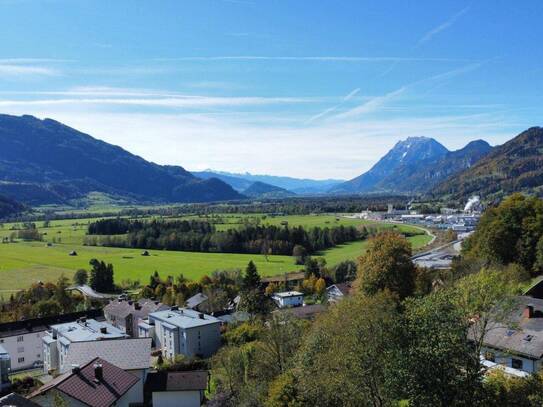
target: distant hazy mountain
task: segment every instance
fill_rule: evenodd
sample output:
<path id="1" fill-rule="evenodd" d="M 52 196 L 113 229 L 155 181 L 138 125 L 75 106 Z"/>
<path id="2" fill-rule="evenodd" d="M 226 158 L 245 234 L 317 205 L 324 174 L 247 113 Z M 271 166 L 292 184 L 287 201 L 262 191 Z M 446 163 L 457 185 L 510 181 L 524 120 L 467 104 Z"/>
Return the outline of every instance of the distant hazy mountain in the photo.
<path id="1" fill-rule="evenodd" d="M 296 194 L 283 188 L 257 181 L 251 184 L 248 188 L 243 191 L 243 195 L 252 198 L 283 198 L 295 196 Z"/>
<path id="2" fill-rule="evenodd" d="M 513 192 L 535 192 L 541 194 L 543 190 L 543 129 L 539 127 L 533 127 L 523 132 L 511 140 L 500 146 L 496 147 L 487 155 L 471 167 L 451 177 L 433 189 L 433 195 L 445 196 L 455 199 L 464 199 L 473 194 L 482 195 L 485 199 L 498 198 Z"/>
<path id="3" fill-rule="evenodd" d="M 386 192 L 391 188 L 390 183 L 394 181 L 390 178 L 397 171 L 403 172 L 408 171 L 413 171 L 427 163 L 443 157 L 447 154 L 448 150 L 434 139 L 423 137 L 410 137 L 405 140 L 399 142 L 367 172 L 351 180 L 336 186 L 329 191 L 333 193 L 353 193 Z M 401 182 L 404 180 L 396 180 L 396 182 Z"/>
<path id="4" fill-rule="evenodd" d="M 302 179 L 289 177 L 266 175 L 256 175 L 248 173 L 242 174 L 231 173 L 222 171 L 208 170 L 200 172 L 192 172 L 195 176 L 203 178 L 216 177 L 231 185 L 235 189 L 241 192 L 248 188 L 253 182 L 261 182 L 279 187 L 298 194 L 321 194 L 327 192 L 330 188 L 343 182 L 343 180 L 331 179 L 322 180 Z"/>
<path id="5" fill-rule="evenodd" d="M 4 218 L 8 216 L 13 215 L 24 210 L 24 206 L 21 204 L 11 199 L 1 196 L 0 197 L 0 219 Z"/>
<path id="6" fill-rule="evenodd" d="M 70 199 L 79 198 L 92 191 L 97 191 L 122 196 L 141 201 L 175 202 L 200 202 L 239 199 L 243 197 L 228 185 L 217 179 L 203 180 L 194 176 L 181 167 L 165 167 L 149 162 L 118 147 L 96 139 L 51 119 L 40 120 L 31 116 L 18 117 L 0 114 L 0 193 L 24 202 L 35 204 L 65 202 Z"/>
<path id="7" fill-rule="evenodd" d="M 199 178 L 206 179 L 216 178 L 230 185 L 234 189 L 239 192 L 245 191 L 249 187 L 255 182 L 241 178 L 235 176 L 225 175 L 221 173 L 217 172 L 207 171 L 203 171 L 201 172 L 192 172 L 192 174 Z"/>

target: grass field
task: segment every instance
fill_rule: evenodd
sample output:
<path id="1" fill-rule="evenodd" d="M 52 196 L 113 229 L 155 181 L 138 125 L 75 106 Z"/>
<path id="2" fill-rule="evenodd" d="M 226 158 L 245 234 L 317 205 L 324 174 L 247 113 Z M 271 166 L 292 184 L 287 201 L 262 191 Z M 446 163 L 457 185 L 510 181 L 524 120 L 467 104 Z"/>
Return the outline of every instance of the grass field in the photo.
<path id="1" fill-rule="evenodd" d="M 290 256 L 270 256 L 268 261 L 261 255 L 208 253 L 161 251 L 150 251 L 150 257 L 141 256 L 141 250 L 83 246 L 83 241 L 89 222 L 95 220 L 90 218 L 81 220 L 68 220 L 52 221 L 49 227 L 42 228 L 42 222 L 36 223 L 41 233 L 45 233 L 43 242 L 20 242 L 0 244 L 0 294 L 23 288 L 36 281 L 54 281 L 63 273 L 70 278 L 77 268 L 88 268 L 89 259 L 96 258 L 114 264 L 115 278 L 118 283 L 124 279 L 139 280 L 144 283 L 155 270 L 165 276 L 183 273 L 187 278 L 196 279 L 217 269 L 243 268 L 251 259 L 255 262 L 260 274 L 264 276 L 275 275 L 299 269 Z M 401 231 L 413 231 L 413 227 L 404 225 L 392 225 L 332 216 L 309 215 L 303 216 L 260 217 L 261 223 L 280 224 L 286 220 L 289 225 L 318 226 L 353 225 L 364 224 L 381 228 L 395 228 Z M 351 242 L 328 250 L 318 254 L 326 258 L 328 264 L 332 265 L 347 259 L 354 259 L 362 253 L 368 242 Z M 234 227 L 242 224 L 243 219 L 251 216 L 223 216 L 224 223 L 216 226 L 220 229 Z M 424 246 L 431 238 L 427 235 L 420 235 L 410 238 L 414 248 Z M 6 224 L 0 231 L 0 239 L 13 233 L 12 224 Z M 71 250 L 77 251 L 78 256 L 68 256 Z M 57 242 L 47 247 L 46 242 Z"/>

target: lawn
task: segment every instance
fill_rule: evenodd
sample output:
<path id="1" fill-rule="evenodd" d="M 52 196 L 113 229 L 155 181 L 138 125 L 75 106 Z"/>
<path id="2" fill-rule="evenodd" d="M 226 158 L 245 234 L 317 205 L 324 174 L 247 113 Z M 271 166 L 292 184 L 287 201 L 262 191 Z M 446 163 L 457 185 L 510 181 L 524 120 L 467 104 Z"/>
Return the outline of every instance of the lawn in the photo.
<path id="1" fill-rule="evenodd" d="M 161 275 L 176 275 L 183 273 L 187 278 L 196 279 L 217 269 L 243 268 L 251 259 L 255 262 L 260 274 L 264 276 L 275 275 L 297 270 L 300 266 L 295 266 L 291 256 L 270 256 L 267 262 L 263 255 L 207 253 L 162 251 L 150 251 L 150 257 L 141 256 L 141 249 L 131 249 L 82 246 L 88 223 L 96 219 L 88 219 L 52 221 L 50 227 L 44 229 L 41 222 L 37 222 L 37 226 L 44 235 L 45 242 L 21 242 L 0 244 L 0 293 L 6 293 L 26 287 L 34 281 L 55 281 L 62 273 L 69 277 L 79 268 L 88 268 L 89 259 L 96 258 L 114 265 L 116 282 L 128 279 L 145 282 L 156 269 Z M 285 221 L 290 225 L 316 226 L 353 225 L 364 224 L 381 228 L 395 228 L 401 231 L 413 231 L 412 226 L 385 224 L 325 215 L 267 217 L 263 219 L 259 214 L 262 223 L 279 224 Z M 356 259 L 366 247 L 367 242 L 353 242 L 318 253 L 325 257 L 330 266 L 347 259 Z M 241 224 L 241 218 L 255 218 L 254 215 L 235 215 L 222 217 L 226 222 L 219 227 L 234 227 Z M 415 248 L 425 245 L 431 239 L 427 234 L 409 238 Z M 0 231 L 0 237 L 8 236 L 12 233 L 11 224 L 6 224 Z M 78 256 L 68 256 L 71 250 L 77 251 Z M 54 241 L 60 242 L 47 247 L 46 242 Z"/>

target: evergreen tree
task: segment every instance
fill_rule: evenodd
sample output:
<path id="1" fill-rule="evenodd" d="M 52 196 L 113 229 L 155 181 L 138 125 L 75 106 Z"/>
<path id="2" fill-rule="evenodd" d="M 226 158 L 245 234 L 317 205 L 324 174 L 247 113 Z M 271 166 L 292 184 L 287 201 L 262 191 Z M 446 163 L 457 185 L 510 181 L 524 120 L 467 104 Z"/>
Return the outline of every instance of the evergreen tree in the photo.
<path id="1" fill-rule="evenodd" d="M 247 266 L 245 271 L 245 275 L 243 281 L 243 286 L 245 290 L 258 289 L 260 284 L 260 277 L 258 273 L 257 268 L 253 261 L 250 261 Z"/>

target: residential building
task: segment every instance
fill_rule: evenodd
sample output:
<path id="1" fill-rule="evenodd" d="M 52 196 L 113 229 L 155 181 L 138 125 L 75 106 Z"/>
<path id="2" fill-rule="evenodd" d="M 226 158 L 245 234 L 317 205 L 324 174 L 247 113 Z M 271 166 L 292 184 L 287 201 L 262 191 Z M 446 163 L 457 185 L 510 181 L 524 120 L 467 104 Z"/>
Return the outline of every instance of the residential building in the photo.
<path id="1" fill-rule="evenodd" d="M 142 320 L 146 319 L 150 313 L 169 309 L 169 306 L 163 304 L 158 301 L 147 299 L 141 299 L 137 301 L 133 301 L 125 299 L 116 299 L 107 304 L 104 308 L 104 315 L 107 321 L 114 326 L 120 329 L 131 337 L 136 338 L 139 336 L 138 323 Z"/>
<path id="2" fill-rule="evenodd" d="M 147 403 L 151 401 L 153 407 L 200 407 L 204 401 L 204 397 L 205 391 L 208 387 L 208 379 L 209 373 L 206 371 L 180 371 L 176 372 L 158 372 L 149 374 L 145 386 L 145 399 Z"/>
<path id="3" fill-rule="evenodd" d="M 187 308 L 193 309 L 198 311 L 202 310 L 199 307 L 208 301 L 208 297 L 204 294 L 202 293 L 198 293 L 186 300 L 185 304 Z"/>
<path id="4" fill-rule="evenodd" d="M 347 283 L 337 283 L 326 288 L 326 293 L 327 299 L 329 303 L 336 303 L 342 299 L 346 296 L 350 294 L 352 288 L 351 284 Z"/>
<path id="5" fill-rule="evenodd" d="M 9 353 L 0 345 L 0 394 L 7 390 L 12 385 L 9 379 L 9 375 L 11 368 L 11 360 Z"/>
<path id="6" fill-rule="evenodd" d="M 64 372 L 66 364 L 66 359 L 72 343 L 82 342 L 112 340 L 127 338 L 127 335 L 121 330 L 106 322 L 102 322 L 92 319 L 88 319 L 83 317 L 74 322 L 52 325 L 50 331 L 42 337 L 43 349 L 44 372 L 53 371 Z"/>
<path id="7" fill-rule="evenodd" d="M 290 291 L 286 292 L 275 293 L 272 298 L 276 303 L 279 308 L 291 307 L 295 307 L 303 305 L 303 293 L 296 291 Z"/>
<path id="8" fill-rule="evenodd" d="M 543 300 L 525 296 L 518 296 L 516 305 L 505 323 L 501 322 L 491 322 L 483 339 L 482 357 L 487 361 L 499 364 L 506 367 L 529 373 L 534 373 L 541 370 L 543 361 Z"/>
<path id="9" fill-rule="evenodd" d="M 107 407 L 111 406 L 122 407 L 128 407 L 137 403 L 143 403 L 143 394 L 136 384 L 141 380 L 136 376 L 100 358 L 95 358 L 82 366 L 74 366 L 72 370 L 54 379 L 31 394 L 30 399 L 42 406 L 55 406 L 60 397 L 68 407 L 88 406 L 93 407 Z"/>
<path id="10" fill-rule="evenodd" d="M 60 315 L 56 316 L 24 320 L 0 324 L 0 345 L 11 355 L 11 370 L 15 371 L 33 368 L 43 365 L 43 339 L 51 325 L 72 321 L 85 316 L 99 319 L 102 315 L 101 310 L 86 310 L 88 311 Z"/>
<path id="11" fill-rule="evenodd" d="M 163 357 L 171 359 L 180 354 L 191 357 L 196 356 L 208 357 L 215 353 L 218 349 L 221 343 L 220 332 L 221 321 L 217 318 L 186 308 L 179 309 L 173 306 L 172 309 L 167 311 L 161 311 L 149 314 L 148 320 L 140 323 L 139 327 L 141 336 L 147 335 L 149 336 L 153 335 L 155 346 L 162 350 Z"/>
<path id="12" fill-rule="evenodd" d="M 19 394 L 11 393 L 3 397 L 0 397 L 0 407 L 41 407 L 32 401 L 27 399 Z"/>

